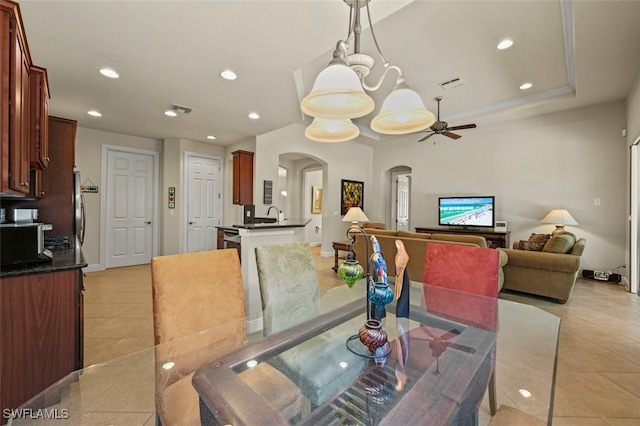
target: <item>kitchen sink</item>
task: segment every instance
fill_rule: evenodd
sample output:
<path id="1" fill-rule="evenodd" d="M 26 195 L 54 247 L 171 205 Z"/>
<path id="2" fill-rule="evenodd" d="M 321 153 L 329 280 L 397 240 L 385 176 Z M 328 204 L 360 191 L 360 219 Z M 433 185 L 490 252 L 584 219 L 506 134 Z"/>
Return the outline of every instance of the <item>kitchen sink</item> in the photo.
<path id="1" fill-rule="evenodd" d="M 265 217 L 254 217 L 252 220 L 252 224 L 270 224 L 275 223 L 277 222 L 277 218 Z"/>

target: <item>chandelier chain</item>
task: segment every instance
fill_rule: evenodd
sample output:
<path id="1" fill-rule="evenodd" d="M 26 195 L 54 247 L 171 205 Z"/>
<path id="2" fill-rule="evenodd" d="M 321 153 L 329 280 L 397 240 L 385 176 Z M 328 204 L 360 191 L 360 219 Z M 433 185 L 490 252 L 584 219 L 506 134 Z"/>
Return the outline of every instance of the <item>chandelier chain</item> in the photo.
<path id="1" fill-rule="evenodd" d="M 350 7 L 349 19 L 348 26 L 348 32 L 347 36 L 345 40 L 348 42 L 350 39 L 352 35 L 353 27 L 354 23 L 353 22 L 354 18 L 353 15 L 354 7 L 352 4 Z"/>
<path id="2" fill-rule="evenodd" d="M 378 53 L 385 67 L 387 67 L 388 63 L 385 59 L 382 53 L 375 35 L 370 13 L 369 3 L 368 2 L 366 3 L 367 15 L 370 29 L 374 43 L 376 47 Z"/>

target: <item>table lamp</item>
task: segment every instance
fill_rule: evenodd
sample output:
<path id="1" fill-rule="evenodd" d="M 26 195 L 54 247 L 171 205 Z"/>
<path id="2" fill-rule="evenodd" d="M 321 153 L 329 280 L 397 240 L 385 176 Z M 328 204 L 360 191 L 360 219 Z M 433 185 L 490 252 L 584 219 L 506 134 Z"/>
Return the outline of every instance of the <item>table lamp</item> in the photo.
<path id="1" fill-rule="evenodd" d="M 369 220 L 360 207 L 352 207 L 351 206 L 342 220 L 344 222 L 350 222 L 354 226 L 358 226 L 359 222 L 368 222 Z"/>
<path id="2" fill-rule="evenodd" d="M 556 229 L 552 232 L 552 236 L 562 232 L 565 232 L 564 225 L 580 225 L 566 209 L 554 209 L 547 214 L 542 220 L 543 223 L 550 223 L 556 225 Z"/>

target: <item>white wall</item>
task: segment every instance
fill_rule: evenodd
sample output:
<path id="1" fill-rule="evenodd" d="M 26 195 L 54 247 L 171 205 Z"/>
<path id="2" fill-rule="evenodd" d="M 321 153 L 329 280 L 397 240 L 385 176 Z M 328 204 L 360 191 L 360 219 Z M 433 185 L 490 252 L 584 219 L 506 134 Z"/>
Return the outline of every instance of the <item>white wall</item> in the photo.
<path id="1" fill-rule="evenodd" d="M 640 75 L 639 73 L 627 99 L 627 132 L 626 145 L 631 146 L 634 142 L 640 138 Z M 631 239 L 630 226 L 627 226 L 626 239 L 626 253 L 625 262 L 627 266 L 626 270 L 619 271 L 625 274 L 628 279 L 630 278 L 631 268 L 630 251 Z M 640 176 L 631 177 L 630 170 L 631 160 L 630 156 L 631 150 L 627 148 L 627 174 L 626 183 L 627 193 L 631 194 L 631 179 L 640 179 Z M 627 202 L 627 212 L 631 215 L 630 196 Z M 640 200 L 640 194 L 635 194 L 638 200 Z"/>
<path id="2" fill-rule="evenodd" d="M 497 196 L 497 218 L 508 222 L 512 240 L 525 239 L 533 232 L 549 232 L 554 227 L 540 223 L 540 219 L 552 208 L 568 208 L 581 225 L 567 228 L 588 241 L 583 264 L 585 269 L 607 270 L 626 262 L 628 154 L 627 139 L 621 137 L 621 129 L 640 134 L 640 98 L 637 82 L 627 112 L 623 101 L 479 127 L 465 132 L 464 137 L 456 141 L 437 136 L 436 142 L 417 143 L 415 135 L 380 140 L 373 148 L 353 141 L 335 144 L 318 143 L 305 139 L 303 126 L 294 124 L 223 149 L 214 145 L 181 140 L 161 141 L 80 128 L 77 139 L 77 164 L 84 177 L 100 187 L 101 144 L 119 145 L 161 151 L 161 225 L 159 254 L 167 254 L 181 251 L 182 193 L 178 191 L 176 211 L 171 217 L 166 208 L 166 187 L 182 188 L 182 163 L 185 150 L 224 157 L 224 208 L 223 224 L 229 225 L 241 220 L 241 207 L 231 203 L 232 151 L 242 149 L 255 152 L 254 199 L 259 212 L 268 207 L 262 203 L 262 182 L 267 179 L 277 182 L 281 154 L 301 153 L 321 165 L 323 172 L 322 255 L 333 255 L 331 241 L 344 240 L 347 227 L 340 215 L 340 179 L 365 181 L 365 210 L 372 220 L 386 220 L 390 210 L 385 197 L 387 171 L 398 166 L 410 167 L 413 175 L 411 216 L 413 226 L 433 226 L 437 224 L 436 213 L 437 196 L 444 195 L 485 194 Z M 99 258 L 99 228 L 100 212 L 99 197 L 93 198 L 87 196 L 87 242 L 83 251 L 89 263 L 97 263 Z M 301 213 L 303 202 L 298 202 L 287 216 Z M 594 206 L 594 198 L 601 199 L 601 207 Z M 305 168 L 294 165 L 294 174 Z M 302 196 L 302 187 L 293 191 Z"/>
<path id="3" fill-rule="evenodd" d="M 317 186 L 322 187 L 322 170 L 305 171 L 303 179 L 304 184 L 303 197 L 303 201 L 304 217 L 309 217 L 311 221 L 306 228 L 306 239 L 310 244 L 315 245 L 321 244 L 322 228 L 322 213 L 312 213 L 312 200 L 313 194 L 312 187 Z"/>
<path id="4" fill-rule="evenodd" d="M 180 253 L 185 251 L 186 212 L 184 207 L 185 195 L 183 190 L 186 186 L 184 179 L 184 161 L 186 152 L 201 154 L 206 156 L 222 158 L 224 164 L 225 152 L 224 147 L 208 143 L 204 143 L 181 139 L 165 139 L 162 144 L 162 149 L 160 192 L 160 209 L 161 231 L 159 235 L 160 243 L 158 255 Z M 175 209 L 168 209 L 168 187 L 176 187 L 176 194 Z M 223 169 L 223 189 L 226 172 Z"/>
<path id="5" fill-rule="evenodd" d="M 165 139 L 164 141 L 78 127 L 76 139 L 76 164 L 84 182 L 87 178 L 99 187 L 99 194 L 85 194 L 86 222 L 85 242 L 83 246 L 83 254 L 88 264 L 94 269 L 100 269 L 100 224 L 101 214 L 104 209 L 100 202 L 100 192 L 104 189 L 101 182 L 102 164 L 102 145 L 110 145 L 160 152 L 160 170 L 159 183 L 160 193 L 158 198 L 159 208 L 159 227 L 158 255 L 182 252 L 183 244 L 184 219 L 183 214 L 183 167 L 184 153 L 187 151 L 200 153 L 206 155 L 224 157 L 225 149 L 217 145 L 180 139 Z M 169 215 L 167 187 L 176 186 L 176 207 L 173 215 Z"/>
<path id="6" fill-rule="evenodd" d="M 257 137 L 255 163 L 255 182 L 260 183 L 255 185 L 254 201 L 258 212 L 269 207 L 262 204 L 262 184 L 263 180 L 277 181 L 277 177 L 280 154 L 289 153 L 301 153 L 313 159 L 323 165 L 323 177 L 322 250 L 322 255 L 328 256 L 333 255 L 331 241 L 344 240 L 348 224 L 344 223 L 340 214 L 340 179 L 348 179 L 367 182 L 371 182 L 371 166 L 373 158 L 373 149 L 355 142 L 339 143 L 322 143 L 311 141 L 305 138 L 303 125 L 293 124 L 280 129 Z M 369 188 L 365 183 L 365 211 L 370 208 L 367 199 Z"/>
<path id="7" fill-rule="evenodd" d="M 508 222 L 512 241 L 528 238 L 531 233 L 550 232 L 554 227 L 539 222 L 550 209 L 567 208 L 581 225 L 566 228 L 587 240 L 583 261 L 583 269 L 608 270 L 625 262 L 626 198 L 626 148 L 621 133 L 626 121 L 625 104 L 621 101 L 596 106 L 506 122 L 465 131 L 464 136 L 457 141 L 438 136 L 435 143 L 417 143 L 415 135 L 401 137 L 381 144 L 374 152 L 374 185 L 382 183 L 385 171 L 399 165 L 411 166 L 413 180 L 411 214 L 412 226 L 437 226 L 437 198 L 441 195 L 496 195 L 497 218 Z M 375 188 L 367 193 L 377 198 L 373 202 L 374 209 L 383 208 L 382 191 Z M 601 199 L 601 207 L 594 206 L 594 198 Z"/>
<path id="8" fill-rule="evenodd" d="M 85 238 L 82 251 L 87 263 L 94 268 L 100 263 L 100 220 L 103 209 L 101 205 L 101 193 L 104 189 L 101 182 L 102 164 L 102 145 L 120 146 L 159 152 L 161 151 L 161 141 L 157 140 L 78 127 L 76 134 L 76 169 L 80 171 L 82 182 L 89 180 L 99 188 L 99 193 L 84 193 L 86 222 L 85 233 Z"/>

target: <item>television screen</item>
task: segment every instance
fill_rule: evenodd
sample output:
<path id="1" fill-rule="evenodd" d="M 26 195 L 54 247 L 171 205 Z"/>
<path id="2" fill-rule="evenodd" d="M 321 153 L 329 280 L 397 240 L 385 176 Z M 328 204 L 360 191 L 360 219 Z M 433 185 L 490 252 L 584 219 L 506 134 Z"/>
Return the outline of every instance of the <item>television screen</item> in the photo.
<path id="1" fill-rule="evenodd" d="M 495 200 L 493 196 L 485 196 L 481 197 L 439 197 L 439 225 L 444 226 L 477 227 L 494 227 L 494 222 L 495 218 L 494 214 Z"/>

